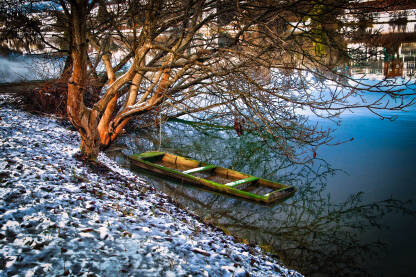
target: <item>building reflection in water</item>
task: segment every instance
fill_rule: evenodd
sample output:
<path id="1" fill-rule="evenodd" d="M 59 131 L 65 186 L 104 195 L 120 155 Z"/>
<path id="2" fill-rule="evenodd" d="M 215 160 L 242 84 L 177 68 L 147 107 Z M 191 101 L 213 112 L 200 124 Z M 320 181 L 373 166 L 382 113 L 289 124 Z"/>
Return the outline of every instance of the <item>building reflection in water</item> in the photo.
<path id="1" fill-rule="evenodd" d="M 398 49 L 392 51 L 384 47 L 369 47 L 362 44 L 360 45 L 351 45 L 350 47 L 354 49 L 352 55 L 359 58 L 351 64 L 351 73 L 354 78 L 362 78 L 374 80 L 380 80 L 384 78 L 402 77 L 408 79 L 414 78 L 416 75 L 416 42 L 411 42 L 409 43 L 401 43 Z"/>
<path id="2" fill-rule="evenodd" d="M 407 79 L 415 77 L 416 49 L 416 4 L 411 1 L 398 1 L 383 5 L 383 1 L 374 3 L 374 10 L 365 15 L 365 19 L 367 23 L 365 28 L 355 35 L 354 43 L 350 43 L 348 48 L 353 56 L 361 58 L 350 64 L 352 76 L 356 78 L 363 78 L 375 80 L 379 80 L 386 78 L 402 77 Z M 377 11 L 377 3 L 381 8 Z"/>

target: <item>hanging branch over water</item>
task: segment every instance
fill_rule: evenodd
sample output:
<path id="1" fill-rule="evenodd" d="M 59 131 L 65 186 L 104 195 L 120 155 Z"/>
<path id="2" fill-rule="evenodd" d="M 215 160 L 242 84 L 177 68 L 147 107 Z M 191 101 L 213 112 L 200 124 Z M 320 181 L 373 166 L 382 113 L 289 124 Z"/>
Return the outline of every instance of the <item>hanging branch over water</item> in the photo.
<path id="1" fill-rule="evenodd" d="M 171 118 L 187 115 L 206 120 L 214 118 L 222 124 L 231 126 L 235 120 L 246 122 L 240 129 L 255 130 L 267 140 L 272 139 L 274 147 L 292 159 L 308 160 L 312 149 L 332 140 L 330 132 L 309 123 L 305 114 L 311 113 L 326 118 L 335 118 L 347 109 L 364 108 L 384 118 L 383 110 L 399 110 L 413 104 L 415 92 L 409 89 L 408 83 L 393 84 L 388 80 L 372 83 L 354 78 L 346 65 L 354 61 L 347 48 L 348 43 L 362 26 L 353 19 L 370 13 L 368 9 L 359 14 L 354 7 L 356 1 L 272 1 L 268 0 L 252 1 L 213 0 L 203 1 L 174 1 L 156 0 L 117 2 L 77 0 L 44 1 L 38 0 L 27 1 L 24 5 L 18 0 L 0 3 L 0 8 L 7 16 L 1 17 L 0 42 L 3 46 L 13 47 L 13 42 L 24 36 L 31 38 L 38 34 L 45 49 L 37 48 L 37 53 L 58 49 L 67 55 L 67 62 L 61 78 L 68 86 L 67 112 L 71 121 L 81 134 L 81 149 L 86 156 L 94 157 L 100 149 L 107 147 L 119 136 L 133 119 L 148 118 L 155 108 L 163 109 L 163 114 Z M 17 31 L 14 24 L 6 25 L 10 18 L 20 18 L 26 23 L 25 28 Z M 26 40 L 25 47 L 35 50 L 35 40 Z"/>

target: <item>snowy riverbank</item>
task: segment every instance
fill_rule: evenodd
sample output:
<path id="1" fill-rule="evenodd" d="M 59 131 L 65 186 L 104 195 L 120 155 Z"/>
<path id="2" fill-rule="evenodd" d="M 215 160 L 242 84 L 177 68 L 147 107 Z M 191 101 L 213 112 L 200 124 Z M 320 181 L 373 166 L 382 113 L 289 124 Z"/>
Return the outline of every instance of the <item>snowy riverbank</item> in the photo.
<path id="1" fill-rule="evenodd" d="M 73 276 L 301 276 L 294 271 L 284 268 L 260 249 L 235 242 L 233 238 L 201 222 L 194 216 L 178 208 L 164 195 L 158 192 L 128 171 L 121 169 L 102 153 L 98 159 L 114 171 L 99 165 L 91 166 L 74 157 L 79 147 L 78 134 L 61 124 L 57 119 L 32 115 L 1 103 L 0 108 L 0 276 L 54 276 L 58 275 Z"/>

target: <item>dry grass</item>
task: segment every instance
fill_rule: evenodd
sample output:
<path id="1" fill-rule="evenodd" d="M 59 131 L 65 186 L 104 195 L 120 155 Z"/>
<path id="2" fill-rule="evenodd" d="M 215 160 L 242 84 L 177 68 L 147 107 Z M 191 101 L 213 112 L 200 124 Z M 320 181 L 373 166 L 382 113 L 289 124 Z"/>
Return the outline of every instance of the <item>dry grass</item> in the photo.
<path id="1" fill-rule="evenodd" d="M 19 105 L 24 109 L 30 112 L 42 114 L 54 114 L 65 119 L 67 117 L 66 112 L 67 84 L 54 80 L 49 80 L 47 81 L 35 81 L 12 83 L 8 83 L 0 84 L 0 93 L 13 95 L 13 102 Z"/>

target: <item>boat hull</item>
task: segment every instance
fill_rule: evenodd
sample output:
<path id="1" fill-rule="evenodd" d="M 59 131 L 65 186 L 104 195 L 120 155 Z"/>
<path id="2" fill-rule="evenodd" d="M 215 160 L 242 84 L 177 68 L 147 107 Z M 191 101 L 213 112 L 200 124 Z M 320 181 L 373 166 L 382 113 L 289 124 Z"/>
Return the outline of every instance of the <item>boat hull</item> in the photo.
<path id="1" fill-rule="evenodd" d="M 163 152 L 147 152 L 130 156 L 129 157 L 132 165 L 167 177 L 173 178 L 182 182 L 205 187 L 216 191 L 225 193 L 257 202 L 268 203 L 273 203 L 277 201 L 286 199 L 295 193 L 295 188 L 239 172 L 234 170 L 202 163 L 198 161 L 167 153 Z M 263 194 L 253 193 L 250 189 L 259 191 L 259 189 L 263 191 L 267 190 L 267 193 Z M 201 177 L 200 174 L 204 174 L 209 177 Z"/>

